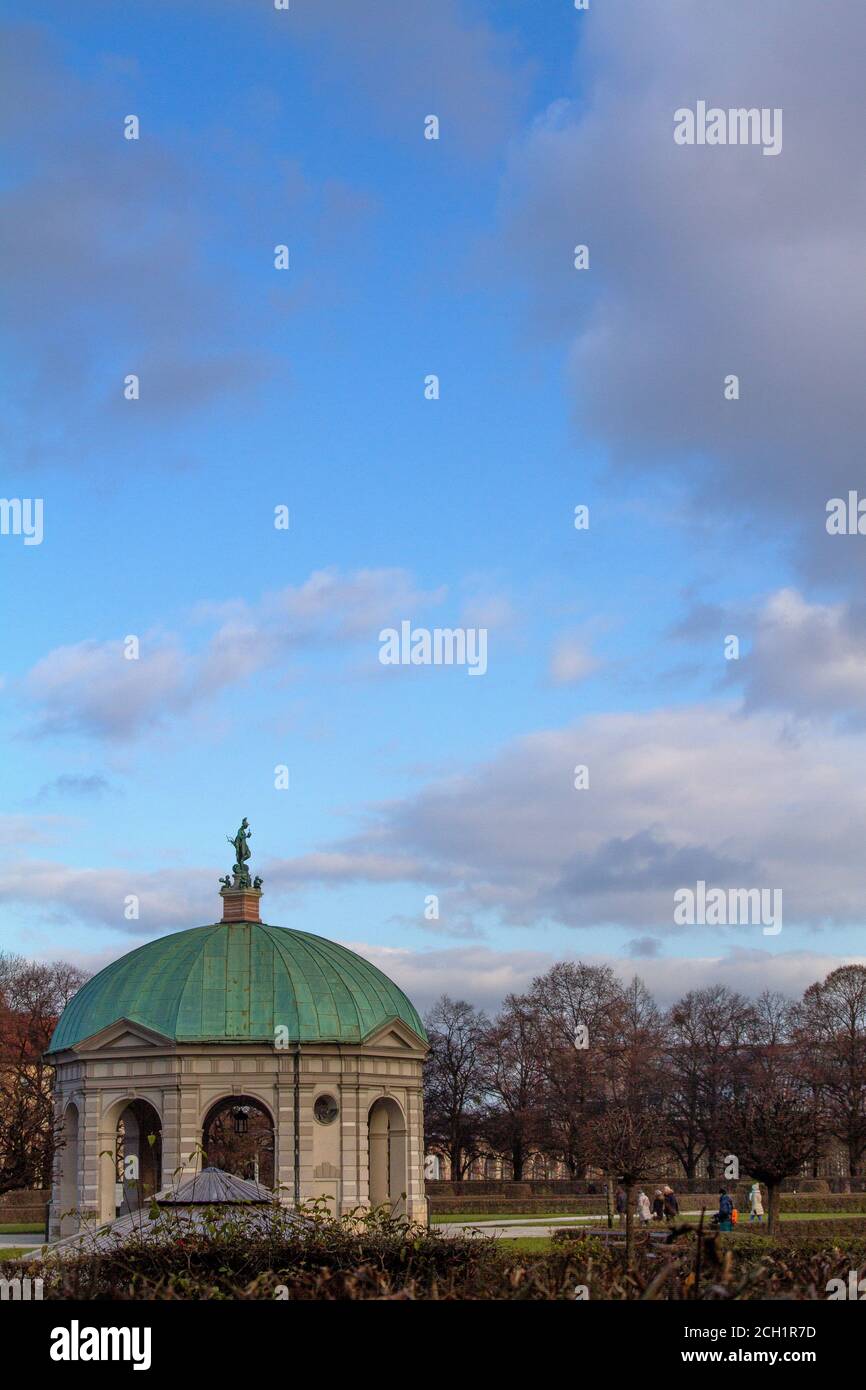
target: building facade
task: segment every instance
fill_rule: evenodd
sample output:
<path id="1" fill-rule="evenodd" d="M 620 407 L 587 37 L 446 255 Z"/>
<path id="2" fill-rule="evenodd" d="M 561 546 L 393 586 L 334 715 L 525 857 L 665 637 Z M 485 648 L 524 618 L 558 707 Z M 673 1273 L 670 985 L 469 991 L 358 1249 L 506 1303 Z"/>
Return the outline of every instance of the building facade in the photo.
<path id="1" fill-rule="evenodd" d="M 74 1233 L 86 1219 L 107 1221 L 210 1164 L 273 1187 L 287 1204 L 322 1198 L 334 1214 L 386 1205 L 396 1216 L 425 1221 L 422 1068 L 428 1047 L 422 1021 L 406 996 L 381 971 L 348 949 L 311 934 L 263 924 L 259 917 L 260 879 L 251 884 L 240 856 L 233 881 L 222 881 L 223 920 L 155 940 L 122 957 L 86 983 L 63 1012 L 46 1055 L 55 1068 L 55 1110 L 61 1139 L 55 1160 L 49 1226 L 51 1238 Z"/>

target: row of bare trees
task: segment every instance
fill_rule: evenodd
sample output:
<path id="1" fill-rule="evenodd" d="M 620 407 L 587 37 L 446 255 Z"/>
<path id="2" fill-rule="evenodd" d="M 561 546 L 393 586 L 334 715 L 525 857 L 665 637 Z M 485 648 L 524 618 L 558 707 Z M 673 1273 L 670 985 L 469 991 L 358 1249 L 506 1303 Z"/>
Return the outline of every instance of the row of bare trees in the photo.
<path id="1" fill-rule="evenodd" d="M 510 995 L 492 1021 L 467 1002 L 441 998 L 426 1020 L 432 1049 L 426 1072 L 425 1102 L 428 1145 L 448 1153 L 453 1178 L 465 1177 L 474 1159 L 492 1150 L 508 1159 L 515 1179 L 521 1179 L 529 1155 L 539 1152 L 562 1162 L 574 1178 L 596 1168 L 636 1183 L 663 1169 L 694 1180 L 700 1165 L 712 1181 L 724 1179 L 727 1156 L 736 1156 L 741 1172 L 768 1183 L 772 1205 L 781 1181 L 806 1169 L 817 1176 L 819 1161 L 830 1143 L 844 1152 L 850 1177 L 862 1174 L 866 1152 L 866 967 L 839 967 L 795 1002 L 769 990 L 754 1001 L 722 985 L 694 990 L 663 1012 L 638 978 L 624 986 L 609 968 L 565 961 L 537 979 L 525 995 Z"/>
<path id="2" fill-rule="evenodd" d="M 37 963 L 12 954 L 0 953 L 0 1191 L 50 1186 L 54 1146 L 51 1089 L 53 1071 L 42 1058 L 60 1013 L 87 976 L 66 962 Z"/>

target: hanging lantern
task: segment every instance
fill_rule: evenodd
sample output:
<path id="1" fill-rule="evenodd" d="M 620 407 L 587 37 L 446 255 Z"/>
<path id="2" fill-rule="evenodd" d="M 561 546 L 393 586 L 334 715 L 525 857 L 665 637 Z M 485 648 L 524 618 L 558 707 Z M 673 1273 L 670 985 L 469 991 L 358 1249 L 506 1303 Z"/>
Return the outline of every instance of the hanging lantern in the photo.
<path id="1" fill-rule="evenodd" d="M 249 1106 L 241 1106 L 234 1109 L 234 1126 L 236 1135 L 245 1135 L 248 1131 L 248 1120 Z"/>

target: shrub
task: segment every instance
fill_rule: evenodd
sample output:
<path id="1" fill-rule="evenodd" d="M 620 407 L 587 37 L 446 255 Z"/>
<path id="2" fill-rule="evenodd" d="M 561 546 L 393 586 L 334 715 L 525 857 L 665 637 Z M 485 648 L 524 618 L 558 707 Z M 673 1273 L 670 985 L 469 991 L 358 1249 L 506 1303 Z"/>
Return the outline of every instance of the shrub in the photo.
<path id="1" fill-rule="evenodd" d="M 783 1195 L 781 1205 L 782 1212 L 825 1212 L 866 1213 L 866 1193 L 852 1193 L 850 1194 L 814 1195 Z"/>
<path id="2" fill-rule="evenodd" d="M 584 1231 L 561 1231 L 550 1253 L 532 1256 L 486 1237 L 446 1237 L 420 1226 L 404 1225 L 376 1212 L 335 1219 L 312 1207 L 306 1227 L 294 1224 L 288 1214 L 256 1227 L 238 1213 L 210 1213 L 198 1230 L 169 1219 L 122 1246 L 64 1257 L 58 1253 L 42 1262 L 4 1262 L 5 1276 L 42 1274 L 45 1299 L 162 1300 L 218 1299 L 263 1300 L 285 1297 L 295 1300 L 572 1300 L 577 1285 L 588 1286 L 591 1299 L 682 1299 L 694 1297 L 699 1239 L 696 1228 L 684 1225 L 671 1232 L 668 1243 L 640 1242 L 633 1270 L 625 1270 L 624 1250 Z M 796 1232 L 779 1242 L 757 1233 L 701 1234 L 700 1294 L 701 1299 L 826 1298 L 826 1283 L 866 1264 L 866 1235 L 849 1238 L 827 1224 L 828 1234 Z"/>

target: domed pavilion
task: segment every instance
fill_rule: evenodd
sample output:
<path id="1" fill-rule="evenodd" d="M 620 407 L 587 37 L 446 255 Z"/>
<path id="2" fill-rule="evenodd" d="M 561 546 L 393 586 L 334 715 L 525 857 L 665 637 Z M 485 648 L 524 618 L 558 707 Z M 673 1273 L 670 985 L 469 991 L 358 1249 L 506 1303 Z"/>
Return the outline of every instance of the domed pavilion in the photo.
<path id="1" fill-rule="evenodd" d="M 55 1161 L 50 1220 L 51 1238 L 74 1233 L 85 1216 L 104 1222 L 137 1208 L 153 1194 L 210 1166 L 275 1189 L 288 1204 L 324 1197 L 335 1215 L 360 1207 L 387 1205 L 396 1215 L 426 1221 L 423 1173 L 422 1064 L 428 1048 L 423 1022 L 405 994 L 375 966 L 338 943 L 301 931 L 264 924 L 260 919 L 261 880 L 249 878 L 246 820 L 233 841 L 238 862 L 221 884 L 221 921 L 167 935 L 133 950 L 87 981 L 62 1013 L 46 1056 L 55 1068 L 55 1108 L 61 1141 Z"/>

